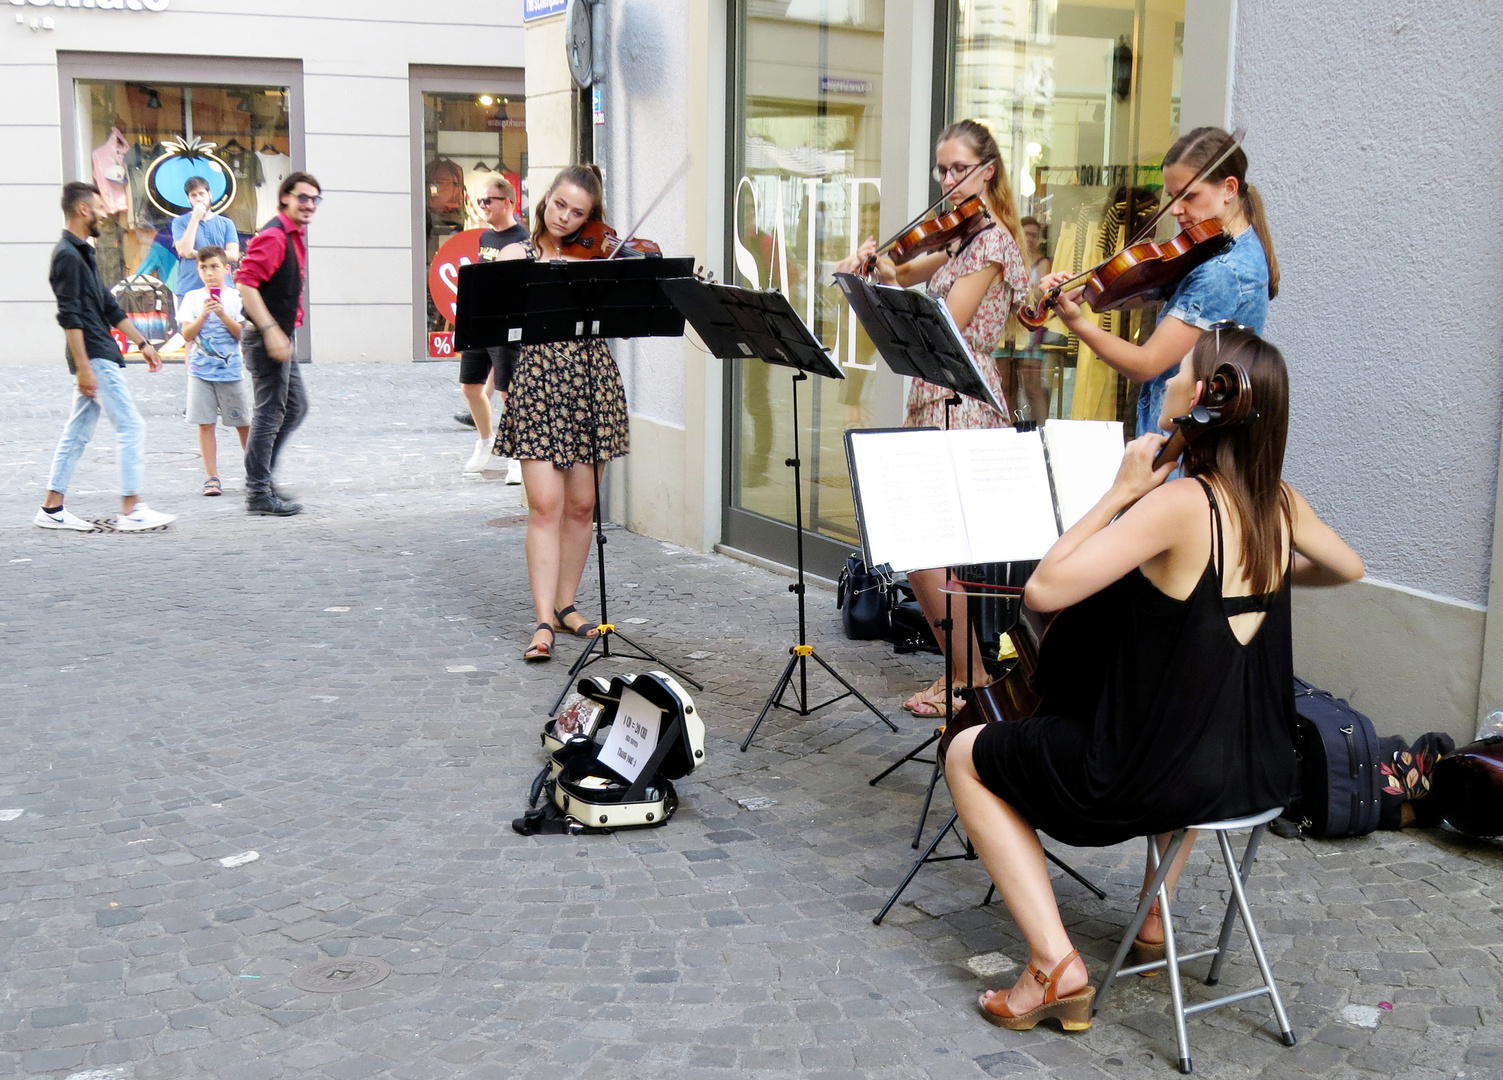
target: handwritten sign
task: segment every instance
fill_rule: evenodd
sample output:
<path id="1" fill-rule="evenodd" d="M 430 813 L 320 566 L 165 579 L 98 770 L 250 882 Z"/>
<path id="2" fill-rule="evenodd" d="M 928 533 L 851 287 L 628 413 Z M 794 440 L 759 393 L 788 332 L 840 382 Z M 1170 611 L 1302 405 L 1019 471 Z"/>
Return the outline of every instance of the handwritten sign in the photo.
<path id="1" fill-rule="evenodd" d="M 480 240 L 484 229 L 470 229 L 456 234 L 443 243 L 437 251 L 431 264 L 428 279 L 429 292 L 435 307 L 443 318 L 452 324 L 456 319 L 458 273 L 461 266 L 469 265 L 480 261 Z"/>
<path id="2" fill-rule="evenodd" d="M 597 760 L 630 782 L 636 782 L 658 743 L 662 718 L 661 710 L 632 689 L 628 688 L 623 691 L 614 722 Z"/>

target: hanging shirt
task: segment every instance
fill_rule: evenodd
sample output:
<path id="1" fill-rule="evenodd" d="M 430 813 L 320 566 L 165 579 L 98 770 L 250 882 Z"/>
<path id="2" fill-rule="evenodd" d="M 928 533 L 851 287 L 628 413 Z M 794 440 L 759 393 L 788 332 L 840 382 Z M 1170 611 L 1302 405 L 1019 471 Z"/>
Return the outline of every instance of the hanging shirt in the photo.
<path id="1" fill-rule="evenodd" d="M 93 182 L 98 187 L 105 214 L 112 215 L 127 209 L 129 205 L 124 160 L 130 146 L 118 128 L 112 128 L 104 143 L 92 152 Z"/>
<path id="2" fill-rule="evenodd" d="M 256 229 L 261 228 L 280 212 L 279 187 L 291 172 L 290 158 L 283 153 L 257 151 L 255 156 L 259 165 L 260 177 L 255 186 L 256 210 Z"/>

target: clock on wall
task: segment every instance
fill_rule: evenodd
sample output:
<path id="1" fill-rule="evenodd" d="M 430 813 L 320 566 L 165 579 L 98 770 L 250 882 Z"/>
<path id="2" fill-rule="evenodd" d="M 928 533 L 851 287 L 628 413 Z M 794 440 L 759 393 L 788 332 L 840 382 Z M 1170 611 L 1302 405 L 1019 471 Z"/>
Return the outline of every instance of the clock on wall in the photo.
<path id="1" fill-rule="evenodd" d="M 593 3 L 589 0 L 568 0 L 565 22 L 565 44 L 570 73 L 577 86 L 584 88 L 591 86 L 594 80 L 592 60 L 593 39 L 592 30 L 592 13 Z"/>

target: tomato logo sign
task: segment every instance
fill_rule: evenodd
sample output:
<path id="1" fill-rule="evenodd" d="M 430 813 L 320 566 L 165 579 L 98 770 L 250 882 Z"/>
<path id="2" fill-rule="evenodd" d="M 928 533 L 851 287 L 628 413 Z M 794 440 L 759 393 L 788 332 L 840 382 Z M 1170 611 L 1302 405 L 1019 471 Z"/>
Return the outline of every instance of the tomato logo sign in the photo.
<path id="1" fill-rule="evenodd" d="M 184 191 L 185 183 L 194 176 L 202 177 L 209 185 L 212 211 L 220 212 L 234 200 L 237 190 L 237 181 L 229 165 L 213 153 L 216 144 L 193 138 L 173 138 L 164 141 L 167 151 L 150 163 L 145 176 L 145 188 L 149 200 L 164 213 L 175 217 L 192 209 Z"/>
<path id="2" fill-rule="evenodd" d="M 480 261 L 480 239 L 485 229 L 473 229 L 458 233 L 443 243 L 433 258 L 428 277 L 429 294 L 436 309 L 445 320 L 452 325 L 456 320 L 457 294 L 459 268 Z"/>

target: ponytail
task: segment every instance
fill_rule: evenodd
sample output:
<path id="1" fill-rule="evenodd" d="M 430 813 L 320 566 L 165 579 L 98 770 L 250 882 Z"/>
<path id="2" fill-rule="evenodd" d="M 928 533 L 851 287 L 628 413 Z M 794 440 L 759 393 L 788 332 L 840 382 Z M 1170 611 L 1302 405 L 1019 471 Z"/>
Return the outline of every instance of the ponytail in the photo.
<path id="1" fill-rule="evenodd" d="M 1218 182 L 1230 177 L 1237 181 L 1242 210 L 1255 232 L 1263 248 L 1269 271 L 1269 299 L 1277 297 L 1280 275 L 1262 197 L 1246 179 L 1248 163 L 1245 151 L 1239 145 L 1205 178 L 1209 181 Z M 1221 151 L 1230 137 L 1226 131 L 1216 127 L 1206 126 L 1196 128 L 1180 137 L 1165 154 L 1162 165 L 1182 164 L 1196 172 L 1211 162 Z"/>
<path id="2" fill-rule="evenodd" d="M 562 183 L 569 183 L 579 188 L 593 199 L 593 207 L 587 221 L 605 221 L 603 190 L 603 179 L 601 171 L 595 163 L 588 164 L 567 166 L 559 172 L 535 207 L 532 240 L 534 244 L 539 243 L 546 230 L 545 209 L 551 196 Z"/>
<path id="3" fill-rule="evenodd" d="M 1255 232 L 1263 248 L 1268 266 L 1268 291 L 1270 300 L 1278 295 L 1280 279 L 1279 266 L 1275 255 L 1263 202 L 1261 195 L 1253 185 L 1247 184 L 1240 189 L 1243 211 Z"/>
<path id="4" fill-rule="evenodd" d="M 984 189 L 983 200 L 993 221 L 1007 231 L 1013 238 L 1023 259 L 1027 259 L 1027 245 L 1023 232 L 1016 201 L 1011 187 L 1006 168 L 995 139 L 989 129 L 977 121 L 966 119 L 952 124 L 941 133 L 935 145 L 957 139 L 966 143 L 982 162 L 990 161 L 993 165 L 993 174 Z"/>

